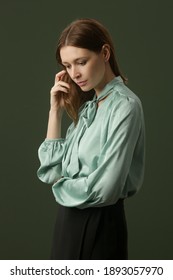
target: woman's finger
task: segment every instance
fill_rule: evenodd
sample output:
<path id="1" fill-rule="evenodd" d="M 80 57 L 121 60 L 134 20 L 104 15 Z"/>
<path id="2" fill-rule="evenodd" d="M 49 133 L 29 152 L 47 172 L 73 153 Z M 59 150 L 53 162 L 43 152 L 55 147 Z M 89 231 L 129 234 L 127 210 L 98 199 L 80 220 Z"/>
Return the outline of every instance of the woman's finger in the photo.
<path id="1" fill-rule="evenodd" d="M 64 91 L 62 92 L 68 93 L 69 92 L 69 88 L 63 86 L 59 84 L 57 84 L 53 86 L 51 90 L 51 93 L 56 94 L 59 92 L 57 91 Z"/>
<path id="2" fill-rule="evenodd" d="M 59 82 L 64 75 L 65 75 L 66 71 L 64 70 L 61 71 L 55 75 L 55 83 Z"/>
<path id="3" fill-rule="evenodd" d="M 70 89 L 70 85 L 67 83 L 63 81 L 60 81 L 56 84 L 62 86 L 62 87 L 66 87 L 66 88 Z"/>

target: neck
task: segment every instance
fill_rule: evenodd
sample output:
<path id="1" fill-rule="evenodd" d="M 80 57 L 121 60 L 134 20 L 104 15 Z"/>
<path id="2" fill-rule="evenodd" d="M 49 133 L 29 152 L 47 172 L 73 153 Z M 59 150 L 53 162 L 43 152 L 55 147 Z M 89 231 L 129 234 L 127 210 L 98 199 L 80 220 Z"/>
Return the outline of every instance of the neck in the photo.
<path id="1" fill-rule="evenodd" d="M 99 96 L 100 93 L 106 85 L 107 84 L 116 77 L 115 76 L 115 75 L 112 70 L 109 63 L 107 63 L 106 66 L 105 70 L 105 74 L 101 82 L 97 87 L 98 88 L 95 88 L 96 95 Z"/>

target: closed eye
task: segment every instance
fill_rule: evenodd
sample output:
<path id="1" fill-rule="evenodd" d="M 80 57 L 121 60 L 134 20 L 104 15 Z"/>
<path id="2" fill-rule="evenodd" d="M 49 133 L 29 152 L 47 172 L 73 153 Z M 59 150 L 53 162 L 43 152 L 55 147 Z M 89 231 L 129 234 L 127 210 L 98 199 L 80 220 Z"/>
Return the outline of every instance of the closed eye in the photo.
<path id="1" fill-rule="evenodd" d="M 76 64 L 77 65 L 82 66 L 86 65 L 87 61 L 88 60 L 80 61 L 79 60 L 75 62 Z M 70 70 L 71 69 L 71 65 L 69 64 L 64 63 L 63 65 L 66 69 Z"/>
<path id="2" fill-rule="evenodd" d="M 70 69 L 71 67 L 71 65 L 63 65 L 66 69 Z"/>
<path id="3" fill-rule="evenodd" d="M 77 65 L 81 65 L 83 66 L 88 62 L 86 61 L 82 61 L 77 63 L 79 64 Z"/>

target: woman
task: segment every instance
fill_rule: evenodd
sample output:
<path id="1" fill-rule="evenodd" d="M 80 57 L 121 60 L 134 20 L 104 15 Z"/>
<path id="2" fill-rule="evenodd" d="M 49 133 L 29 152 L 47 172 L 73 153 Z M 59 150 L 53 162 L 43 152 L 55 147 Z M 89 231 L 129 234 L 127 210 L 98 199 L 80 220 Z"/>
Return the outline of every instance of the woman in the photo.
<path id="1" fill-rule="evenodd" d="M 144 171 L 144 121 L 141 103 L 138 97 L 125 85 L 126 79 L 120 71 L 115 56 L 113 44 L 108 31 L 98 21 L 91 19 L 80 19 L 71 23 L 62 33 L 59 40 L 56 55 L 58 63 L 63 66 L 63 70 L 56 75 L 54 85 L 51 89 L 49 119 L 46 139 L 39 148 L 39 157 L 41 165 L 38 171 L 38 176 L 42 182 L 53 184 L 52 190 L 58 205 L 51 259 L 127 259 L 127 229 L 124 208 L 124 199 L 136 193 L 142 184 Z M 61 138 L 61 121 L 64 108 L 73 120 L 67 132 L 65 139 Z"/>

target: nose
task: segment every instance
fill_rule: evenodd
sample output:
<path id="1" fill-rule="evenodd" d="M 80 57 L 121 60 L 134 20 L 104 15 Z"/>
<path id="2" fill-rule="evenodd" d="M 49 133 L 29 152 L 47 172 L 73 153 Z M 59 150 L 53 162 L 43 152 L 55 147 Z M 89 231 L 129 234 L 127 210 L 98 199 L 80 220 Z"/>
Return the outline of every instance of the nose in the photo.
<path id="1" fill-rule="evenodd" d="M 74 80 L 79 78 L 80 77 L 80 73 L 77 68 L 78 67 L 73 66 L 75 67 L 72 67 L 71 74 L 71 78 Z"/>

